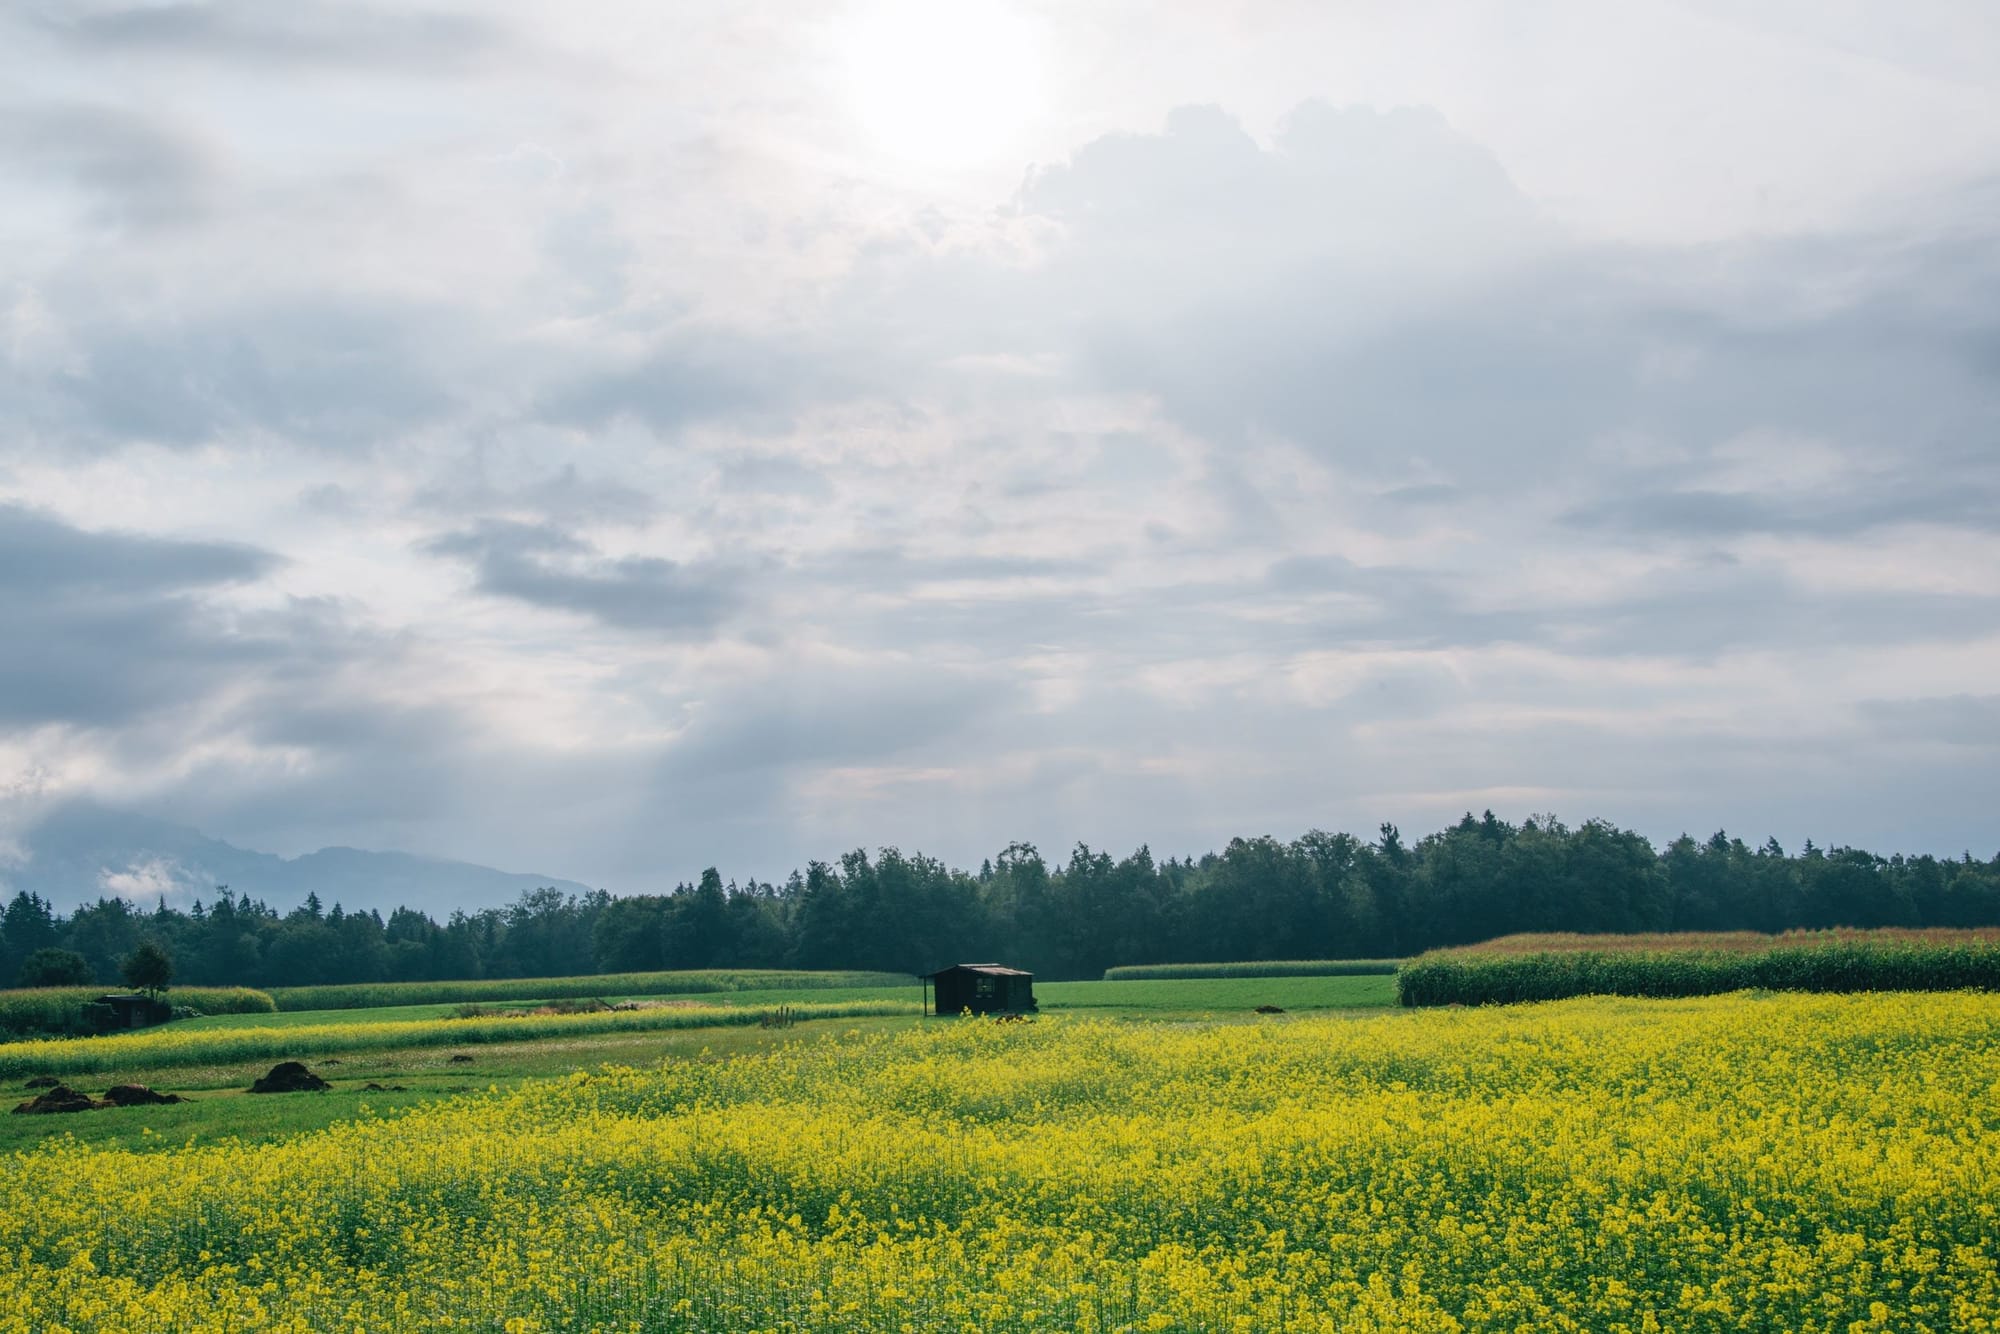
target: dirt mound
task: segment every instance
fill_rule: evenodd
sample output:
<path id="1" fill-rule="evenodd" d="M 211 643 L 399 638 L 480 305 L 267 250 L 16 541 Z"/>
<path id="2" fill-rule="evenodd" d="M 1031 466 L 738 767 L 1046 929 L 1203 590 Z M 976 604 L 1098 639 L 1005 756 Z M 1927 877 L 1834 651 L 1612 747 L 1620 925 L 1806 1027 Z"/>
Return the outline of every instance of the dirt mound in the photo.
<path id="1" fill-rule="evenodd" d="M 186 1101 L 180 1095 L 158 1092 L 143 1084 L 125 1084 L 112 1087 L 105 1095 L 105 1102 L 120 1107 L 176 1104 Z"/>
<path id="2" fill-rule="evenodd" d="M 1266 1004 L 1255 1007 L 1255 1012 L 1261 1014 L 1282 1014 L 1286 1012 L 1282 1007 Z"/>
<path id="3" fill-rule="evenodd" d="M 364 1091 L 408 1091 L 406 1086 L 398 1085 L 387 1085 L 372 1081 L 363 1086 Z"/>
<path id="4" fill-rule="evenodd" d="M 448 1063 L 455 1064 L 467 1064 L 472 1063 L 474 1058 L 469 1055 L 461 1053 L 450 1055 Z"/>
<path id="5" fill-rule="evenodd" d="M 22 1087 L 29 1090 L 48 1089 L 57 1087 L 61 1082 L 53 1075 L 40 1075 L 27 1079 Z"/>
<path id="6" fill-rule="evenodd" d="M 255 1081 L 249 1091 L 253 1093 L 285 1093 L 329 1090 L 330 1085 L 299 1062 L 287 1061 L 275 1066 L 264 1076 Z"/>
<path id="7" fill-rule="evenodd" d="M 103 1108 L 111 1104 L 94 1100 L 90 1096 L 59 1083 L 31 1100 L 22 1102 L 13 1109 L 13 1114 L 49 1114 L 79 1112 Z"/>

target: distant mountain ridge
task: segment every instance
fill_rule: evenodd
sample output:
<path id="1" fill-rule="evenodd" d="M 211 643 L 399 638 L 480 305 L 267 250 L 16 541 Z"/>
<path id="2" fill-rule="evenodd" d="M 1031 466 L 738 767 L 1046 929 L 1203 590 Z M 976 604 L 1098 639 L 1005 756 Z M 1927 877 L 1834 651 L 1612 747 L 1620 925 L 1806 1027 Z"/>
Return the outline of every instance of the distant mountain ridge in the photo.
<path id="1" fill-rule="evenodd" d="M 324 905 L 387 912 L 400 905 L 421 909 L 440 919 L 456 908 L 471 911 L 504 905 L 530 889 L 549 885 L 570 893 L 587 893 L 587 886 L 564 879 L 406 853 L 330 847 L 292 858 L 241 848 L 182 825 L 86 803 L 71 803 L 53 810 L 18 841 L 23 859 L 0 865 L 0 881 L 8 898 L 21 889 L 37 893 L 66 913 L 80 903 L 116 896 L 150 908 L 163 894 L 171 905 L 185 907 L 192 898 L 211 899 L 219 884 L 285 911 L 316 893 Z"/>

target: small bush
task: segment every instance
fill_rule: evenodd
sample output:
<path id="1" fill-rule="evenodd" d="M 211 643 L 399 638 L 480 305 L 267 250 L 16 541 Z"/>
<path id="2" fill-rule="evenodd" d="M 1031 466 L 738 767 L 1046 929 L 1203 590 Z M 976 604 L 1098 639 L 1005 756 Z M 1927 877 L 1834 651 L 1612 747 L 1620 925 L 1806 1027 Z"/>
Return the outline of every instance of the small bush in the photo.
<path id="1" fill-rule="evenodd" d="M 1359 960 L 1314 960 L 1258 961 L 1128 965 L 1106 969 L 1103 980 L 1176 980 L 1185 979 L 1392 975 L 1398 971 L 1400 961 L 1391 959 Z"/>

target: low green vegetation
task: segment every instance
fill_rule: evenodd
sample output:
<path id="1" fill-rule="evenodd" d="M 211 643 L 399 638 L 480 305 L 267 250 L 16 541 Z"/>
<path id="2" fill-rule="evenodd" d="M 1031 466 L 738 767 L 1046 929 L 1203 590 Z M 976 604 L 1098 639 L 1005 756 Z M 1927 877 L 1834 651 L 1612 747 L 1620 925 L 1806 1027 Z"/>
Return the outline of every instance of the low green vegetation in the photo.
<path id="1" fill-rule="evenodd" d="M 463 1018 L 475 1015 L 525 1014 L 546 1007 L 585 1011 L 632 1003 L 681 1001 L 688 1005 L 758 1009 L 806 1003 L 827 1004 L 855 1001 L 889 1000 L 918 1003 L 922 993 L 915 978 L 896 978 L 893 985 L 818 985 L 762 988 L 752 990 L 685 993 L 631 993 L 604 991 L 583 998 L 547 995 L 499 999 L 483 998 L 376 1007 L 281 1012 L 263 1015 L 217 1015 L 175 1025 L 187 1029 L 314 1026 Z M 845 975 L 866 978 L 876 974 Z"/>
<path id="2" fill-rule="evenodd" d="M 599 1036 L 612 1033 L 757 1025 L 782 1012 L 786 1024 L 799 1019 L 918 1013 L 920 1001 L 913 997 L 902 1000 L 877 999 L 788 1005 L 779 1011 L 743 1006 L 658 1003 L 639 1008 L 571 1013 L 503 1012 L 468 1018 L 436 1018 L 405 1022 L 331 1022 L 327 1024 L 196 1029 L 168 1025 L 140 1032 L 82 1040 L 41 1040 L 0 1044 L 0 1078 L 88 1074 L 137 1065 L 166 1068 L 268 1058 L 276 1060 L 368 1050 L 470 1045 Z"/>
<path id="3" fill-rule="evenodd" d="M 1275 1007 L 1287 1012 L 1391 1006 L 1396 1002 L 1395 981 L 1391 976 L 1325 976 L 1317 977 L 1173 979 L 1037 983 L 1034 990 L 1040 1007 L 1047 1011 L 1084 1010 L 1099 1014 L 1125 1012 L 1154 1019 L 1170 1015 L 1217 1018 L 1254 1015 L 1259 1006 Z"/>
<path id="4" fill-rule="evenodd" d="M 8 1038 L 82 1035 L 92 1031 L 83 1008 L 109 989 L 97 986 L 31 988 L 0 991 L 0 1034 Z M 270 1014 L 277 1008 L 270 994 L 247 988 L 195 987 L 175 989 L 165 995 L 173 1007 L 205 1014 Z"/>
<path id="5" fill-rule="evenodd" d="M 1336 976 L 1384 976 L 1396 974 L 1401 961 L 1393 959 L 1364 959 L 1360 960 L 1284 960 L 1127 965 L 1106 969 L 1104 981 L 1234 978 L 1262 978 Z"/>
<path id="6" fill-rule="evenodd" d="M 815 971 L 771 969 L 709 969 L 555 977 L 342 984 L 272 988 L 270 993 L 280 1011 L 305 1011 L 390 1007 L 433 1004 L 711 994 L 735 992 L 903 985 L 914 983 L 910 975 L 871 971 Z"/>
<path id="7" fill-rule="evenodd" d="M 1967 933 L 1861 932 L 1848 931 L 1765 937 L 1761 948 L 1739 933 L 1715 942 L 1694 934 L 1671 937 L 1605 937 L 1590 946 L 1588 938 L 1558 937 L 1543 948 L 1524 948 L 1521 937 L 1502 939 L 1492 945 L 1431 952 L 1405 964 L 1395 978 L 1398 998 L 1404 1007 L 1503 1004 L 1591 995 L 1667 998 L 1709 995 L 1748 989 L 1809 992 L 2000 990 L 2000 941 Z"/>

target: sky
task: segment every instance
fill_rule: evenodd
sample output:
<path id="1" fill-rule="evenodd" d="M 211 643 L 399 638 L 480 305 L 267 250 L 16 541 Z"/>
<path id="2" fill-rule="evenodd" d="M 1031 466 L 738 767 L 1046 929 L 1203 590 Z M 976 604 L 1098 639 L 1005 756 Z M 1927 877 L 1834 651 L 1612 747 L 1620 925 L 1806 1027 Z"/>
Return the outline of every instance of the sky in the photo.
<path id="1" fill-rule="evenodd" d="M 1242 834 L 1435 829 L 1466 810 L 1606 819 L 1664 841 L 1684 831 L 1988 857 L 2000 839 L 2000 9 L 1976 0 L 1500 0 L 1187 3 L 521 4 L 13 1 L 0 19 L 0 860 L 45 813 L 82 798 L 289 856 L 329 844 L 392 848 L 653 891 L 711 866 L 764 879 L 856 846 L 901 846 L 971 866 L 1011 841 L 1199 854 Z"/>

